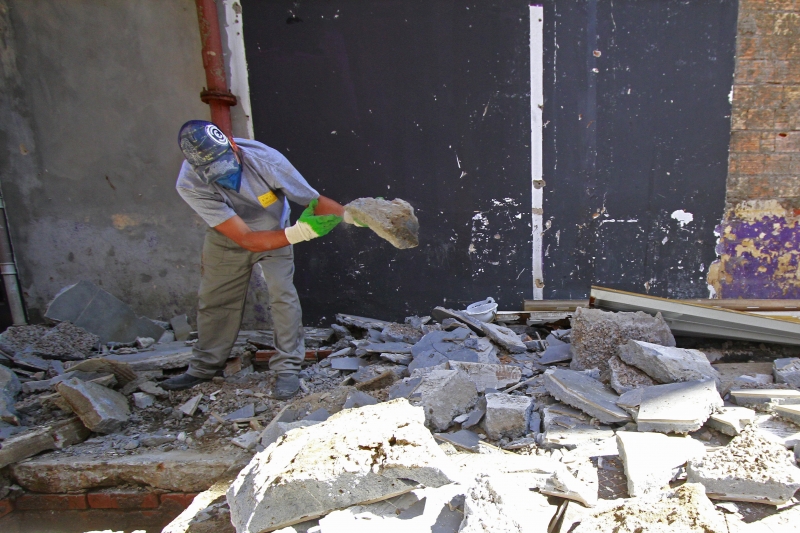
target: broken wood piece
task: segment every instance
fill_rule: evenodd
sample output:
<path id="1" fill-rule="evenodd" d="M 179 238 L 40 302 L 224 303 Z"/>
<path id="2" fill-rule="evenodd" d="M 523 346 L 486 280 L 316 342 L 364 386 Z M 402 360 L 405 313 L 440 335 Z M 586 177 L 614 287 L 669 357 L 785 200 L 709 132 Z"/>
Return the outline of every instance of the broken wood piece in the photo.
<path id="1" fill-rule="evenodd" d="M 113 374 L 116 378 L 118 383 L 123 386 L 139 377 L 129 364 L 121 361 L 117 361 L 102 357 L 85 360 L 75 364 L 66 366 L 66 370 L 73 371 L 97 372 Z"/>
<path id="2" fill-rule="evenodd" d="M 191 417 L 195 414 L 203 397 L 203 393 L 200 393 L 195 396 L 191 398 L 178 408 L 184 415 Z"/>
<path id="3" fill-rule="evenodd" d="M 77 416 L 69 419 L 38 429 L 19 434 L 3 441 L 0 451 L 0 468 L 16 463 L 45 451 L 63 448 L 86 440 L 91 433 Z"/>

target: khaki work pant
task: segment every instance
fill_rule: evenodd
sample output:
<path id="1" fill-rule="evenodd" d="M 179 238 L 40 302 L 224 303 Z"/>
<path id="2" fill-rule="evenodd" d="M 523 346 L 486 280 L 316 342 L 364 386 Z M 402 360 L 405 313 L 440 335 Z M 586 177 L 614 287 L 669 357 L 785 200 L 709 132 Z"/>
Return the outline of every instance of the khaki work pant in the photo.
<path id="1" fill-rule="evenodd" d="M 244 249 L 214 229 L 209 228 L 206 234 L 202 254 L 197 322 L 199 339 L 194 346 L 188 374 L 201 378 L 211 378 L 225 365 L 240 329 L 252 268 L 257 262 L 261 265 L 267 285 L 273 323 L 275 349 L 278 353 L 270 359 L 270 369 L 280 372 L 298 372 L 305 353 L 301 306 L 293 281 L 294 267 L 292 246 L 265 252 L 255 253 Z"/>

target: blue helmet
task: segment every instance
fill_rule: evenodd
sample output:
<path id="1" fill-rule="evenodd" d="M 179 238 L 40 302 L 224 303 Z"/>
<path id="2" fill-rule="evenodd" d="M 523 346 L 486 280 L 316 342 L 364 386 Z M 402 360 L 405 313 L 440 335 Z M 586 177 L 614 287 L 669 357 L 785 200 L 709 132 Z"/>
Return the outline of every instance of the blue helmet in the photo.
<path id="1" fill-rule="evenodd" d="M 242 168 L 226 135 L 213 123 L 201 120 L 192 120 L 187 122 L 181 127 L 179 135 L 179 145 L 182 152 L 188 162 L 204 183 L 210 184 L 215 182 L 224 187 L 238 191 L 240 186 Z"/>

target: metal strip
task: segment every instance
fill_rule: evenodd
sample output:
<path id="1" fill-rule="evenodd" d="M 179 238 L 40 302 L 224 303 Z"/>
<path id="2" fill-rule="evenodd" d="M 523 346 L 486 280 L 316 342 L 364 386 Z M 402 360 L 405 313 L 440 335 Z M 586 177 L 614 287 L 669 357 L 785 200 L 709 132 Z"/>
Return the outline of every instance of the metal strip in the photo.
<path id="1" fill-rule="evenodd" d="M 529 9 L 530 17 L 530 72 L 531 126 L 531 181 L 532 217 L 532 258 L 533 300 L 543 300 L 543 288 L 544 284 L 542 243 L 543 239 L 543 176 L 542 153 L 543 134 L 542 127 L 543 103 L 543 7 L 539 5 L 531 5 Z"/>

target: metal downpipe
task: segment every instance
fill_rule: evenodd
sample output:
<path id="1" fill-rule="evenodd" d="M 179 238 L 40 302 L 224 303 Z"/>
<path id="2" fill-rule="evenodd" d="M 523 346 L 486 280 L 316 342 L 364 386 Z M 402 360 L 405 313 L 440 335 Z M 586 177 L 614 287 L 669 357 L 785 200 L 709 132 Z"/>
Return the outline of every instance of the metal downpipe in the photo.
<path id="1" fill-rule="evenodd" d="M 202 47 L 203 63 L 206 75 L 207 87 L 200 94 L 201 100 L 209 105 L 211 109 L 211 119 L 228 137 L 232 138 L 232 123 L 230 111 L 230 107 L 237 104 L 237 98 L 228 90 L 217 7 L 215 0 L 195 0 L 197 11 Z"/>
<path id="2" fill-rule="evenodd" d="M 27 319 L 18 280 L 17 270 L 10 238 L 10 233 L 8 227 L 8 219 L 5 207 L 5 203 L 2 194 L 0 190 L 0 210 L 2 213 L 0 216 L 0 274 L 2 276 L 8 301 L 12 316 L 13 325 L 23 325 L 27 324 Z"/>

